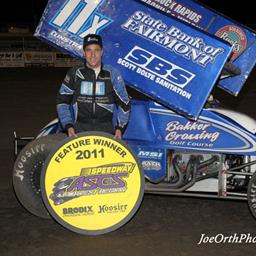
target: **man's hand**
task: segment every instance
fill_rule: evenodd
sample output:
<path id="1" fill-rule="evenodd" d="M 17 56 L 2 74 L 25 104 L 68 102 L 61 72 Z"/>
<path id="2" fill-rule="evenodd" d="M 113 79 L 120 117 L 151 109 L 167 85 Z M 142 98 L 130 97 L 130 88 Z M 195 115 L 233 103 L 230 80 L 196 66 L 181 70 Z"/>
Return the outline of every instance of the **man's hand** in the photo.
<path id="1" fill-rule="evenodd" d="M 76 132 L 75 134 L 75 129 L 73 127 L 69 127 L 71 128 L 68 128 L 67 133 L 69 137 L 73 137 L 71 136 L 77 137 Z"/>
<path id="2" fill-rule="evenodd" d="M 116 129 L 115 132 L 114 138 L 116 139 L 120 139 L 121 141 L 122 137 L 122 133 L 120 129 Z"/>

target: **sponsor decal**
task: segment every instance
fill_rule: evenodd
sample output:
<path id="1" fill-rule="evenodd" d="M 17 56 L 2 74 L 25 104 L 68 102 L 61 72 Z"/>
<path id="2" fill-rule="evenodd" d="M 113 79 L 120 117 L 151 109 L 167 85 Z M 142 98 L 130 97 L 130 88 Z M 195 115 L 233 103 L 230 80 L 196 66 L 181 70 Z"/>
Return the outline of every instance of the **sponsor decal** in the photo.
<path id="1" fill-rule="evenodd" d="M 225 26 L 219 29 L 215 34 L 217 36 L 230 43 L 233 47 L 232 49 L 231 60 L 235 60 L 238 56 L 239 57 L 242 52 L 246 49 L 247 43 L 247 39 L 246 35 L 242 29 L 238 27 L 233 25 L 228 25 L 230 26 Z"/>
<path id="2" fill-rule="evenodd" d="M 141 158 L 151 158 L 158 159 L 162 159 L 163 155 L 163 152 L 151 151 L 144 151 L 142 150 L 138 152 L 138 157 Z"/>
<path id="3" fill-rule="evenodd" d="M 224 49 L 220 47 L 214 47 L 213 45 L 207 44 L 204 42 L 203 38 L 195 37 L 192 35 L 186 33 L 179 28 L 174 26 L 169 27 L 161 20 L 157 20 L 152 17 L 148 14 L 141 11 L 136 11 L 133 15 L 128 18 L 126 22 L 122 26 L 122 28 L 136 35 L 136 36 L 140 36 L 156 44 L 177 55 L 181 56 L 186 59 L 200 66 L 205 67 L 209 64 L 214 64 L 216 59 L 218 55 L 224 52 Z"/>
<path id="4" fill-rule="evenodd" d="M 93 206 L 82 206 L 78 207 L 68 208 L 63 208 L 63 216 L 79 216 L 83 215 L 94 214 Z"/>
<path id="5" fill-rule="evenodd" d="M 93 83 L 90 81 L 82 81 L 81 84 L 80 90 L 80 94 L 83 95 L 92 96 L 93 94 Z"/>
<path id="6" fill-rule="evenodd" d="M 132 50 L 122 59 L 121 57 L 117 60 L 117 64 L 121 65 L 135 72 L 140 75 L 145 77 L 153 81 L 161 86 L 166 88 L 179 95 L 185 98 L 190 99 L 192 95 L 182 88 L 186 87 L 195 77 L 195 74 L 169 61 L 163 59 L 154 54 L 135 45 Z"/>
<path id="7" fill-rule="evenodd" d="M 184 124 L 178 121 L 172 121 L 168 123 L 167 122 L 166 128 L 167 134 L 165 138 L 166 141 L 173 145 L 200 147 L 213 147 L 215 141 L 219 138 L 220 134 L 221 133 L 216 131 L 212 132 L 211 132 L 207 129 L 211 127 L 210 123 L 194 122 L 188 121 Z"/>
<path id="8" fill-rule="evenodd" d="M 64 47 L 65 45 L 66 47 L 68 46 L 72 47 L 79 51 L 80 50 L 82 49 L 82 45 L 69 38 L 68 36 L 63 35 L 63 34 L 58 32 L 54 30 L 52 30 L 48 35 L 49 40 L 53 40 L 51 41 L 56 42 L 56 44 Z"/>
<path id="9" fill-rule="evenodd" d="M 105 82 L 101 82 L 100 81 L 96 82 L 96 87 L 95 92 L 96 96 L 101 96 L 105 95 L 105 89 L 106 85 L 105 87 Z"/>
<path id="10" fill-rule="evenodd" d="M 115 163 L 96 167 L 82 168 L 81 171 L 80 176 L 72 177 L 65 178 L 60 180 L 54 185 L 53 192 L 50 196 L 50 198 L 54 203 L 56 205 L 62 204 L 69 200 L 82 196 L 88 196 L 98 194 L 114 193 L 125 192 L 127 189 L 127 184 L 125 180 L 133 170 L 136 164 L 130 163 Z"/>
<path id="11" fill-rule="evenodd" d="M 103 205 L 99 205 L 98 212 L 100 214 L 101 214 L 108 213 L 106 214 L 120 212 L 125 212 L 127 207 L 127 204 L 118 204 L 120 203 L 112 205 L 107 204 Z"/>
<path id="12" fill-rule="evenodd" d="M 168 15 L 169 13 L 179 18 L 180 19 L 192 24 L 196 25 L 201 21 L 202 17 L 203 16 L 190 8 L 186 6 L 182 5 L 182 3 L 178 3 L 177 1 L 171 0 L 140 0 L 143 2 L 150 5 L 155 8 L 162 11 L 167 13 Z"/>
<path id="13" fill-rule="evenodd" d="M 80 93 L 81 95 L 92 96 L 93 94 L 93 83 L 90 81 L 83 81 L 81 82 Z M 97 81 L 95 87 L 95 95 L 98 96 L 104 96 L 105 94 L 105 82 Z"/>
<path id="14" fill-rule="evenodd" d="M 112 135 L 98 132 L 90 133 L 81 133 L 77 138 L 68 138 L 61 143 L 51 154 L 46 161 L 41 180 L 42 193 L 44 201 L 51 215 L 64 226 L 73 231 L 84 234 L 100 234 L 112 231 L 125 223 L 131 218 L 138 208 L 142 198 L 144 186 L 144 176 L 141 170 L 140 164 L 136 157 L 128 146 L 124 142 L 115 140 Z"/>
<path id="15" fill-rule="evenodd" d="M 160 171 L 161 169 L 161 163 L 156 161 L 142 161 L 142 166 L 145 171 L 148 170 Z"/>

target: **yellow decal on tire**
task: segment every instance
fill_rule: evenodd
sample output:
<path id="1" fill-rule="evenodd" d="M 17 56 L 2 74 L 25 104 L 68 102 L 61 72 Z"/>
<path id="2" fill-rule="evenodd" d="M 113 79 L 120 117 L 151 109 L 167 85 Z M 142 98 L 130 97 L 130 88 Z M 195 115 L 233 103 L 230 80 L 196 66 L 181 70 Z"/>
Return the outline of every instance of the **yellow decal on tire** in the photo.
<path id="1" fill-rule="evenodd" d="M 47 208 L 52 216 L 61 224 L 67 228 L 73 231 L 84 234 L 100 234 L 112 231 L 125 224 L 134 214 L 137 210 L 142 200 L 144 184 L 144 177 L 140 168 L 140 164 L 131 150 L 124 142 L 113 139 L 112 136 L 105 133 L 96 132 L 83 133 L 78 137 L 64 140 L 61 145 L 51 153 L 46 162 L 44 170 L 41 179 L 42 195 Z"/>

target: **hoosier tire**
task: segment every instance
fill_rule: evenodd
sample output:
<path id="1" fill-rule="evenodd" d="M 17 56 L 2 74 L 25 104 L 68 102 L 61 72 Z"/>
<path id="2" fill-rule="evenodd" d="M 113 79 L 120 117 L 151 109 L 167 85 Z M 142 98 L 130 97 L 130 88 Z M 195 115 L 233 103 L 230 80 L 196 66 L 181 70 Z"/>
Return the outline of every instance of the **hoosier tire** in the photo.
<path id="1" fill-rule="evenodd" d="M 50 216 L 44 205 L 41 194 L 40 181 L 41 172 L 45 161 L 50 152 L 55 146 L 57 143 L 67 137 L 64 133 L 60 133 L 58 134 L 50 135 L 42 137 L 38 139 L 34 140 L 26 145 L 19 154 L 15 162 L 13 172 L 13 187 L 16 195 L 18 199 L 25 209 L 37 216 L 44 218 L 50 218 Z"/>
<path id="2" fill-rule="evenodd" d="M 247 194 L 248 204 L 250 211 L 254 218 L 256 218 L 256 173 L 255 171 L 251 178 L 249 183 L 248 186 Z"/>

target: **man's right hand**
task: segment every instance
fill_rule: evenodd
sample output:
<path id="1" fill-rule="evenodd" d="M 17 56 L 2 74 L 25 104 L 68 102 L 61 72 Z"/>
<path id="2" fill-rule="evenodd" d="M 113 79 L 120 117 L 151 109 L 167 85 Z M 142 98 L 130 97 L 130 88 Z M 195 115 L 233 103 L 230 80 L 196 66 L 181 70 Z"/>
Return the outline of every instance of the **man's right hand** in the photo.
<path id="1" fill-rule="evenodd" d="M 73 127 L 69 127 L 71 128 L 68 128 L 67 133 L 69 137 L 73 137 L 71 136 L 77 137 L 76 132 L 75 134 L 75 129 Z"/>

